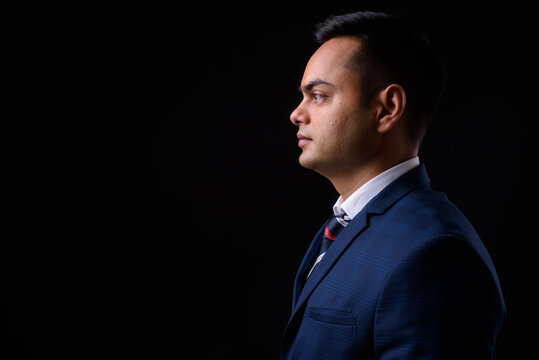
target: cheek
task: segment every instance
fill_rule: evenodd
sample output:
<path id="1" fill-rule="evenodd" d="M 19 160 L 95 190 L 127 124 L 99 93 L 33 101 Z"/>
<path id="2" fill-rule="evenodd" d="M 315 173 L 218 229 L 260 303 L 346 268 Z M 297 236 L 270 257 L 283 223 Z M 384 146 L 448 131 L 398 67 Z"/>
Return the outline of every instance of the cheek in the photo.
<path id="1" fill-rule="evenodd" d="M 326 129 L 326 131 L 338 132 L 343 130 L 346 125 L 345 123 L 348 114 L 346 106 L 342 101 L 336 101 L 321 109 L 319 116 L 320 120 L 320 126 L 324 126 Z"/>
<path id="2" fill-rule="evenodd" d="M 358 119 L 356 114 L 352 111 L 350 111 L 346 104 L 339 103 L 332 112 L 330 117 L 328 119 L 328 127 L 330 127 L 332 132 L 340 139 L 345 139 L 353 135 L 356 130 L 357 124 Z"/>
<path id="3" fill-rule="evenodd" d="M 323 143 L 327 145 L 338 142 L 341 137 L 345 127 L 343 121 L 343 115 L 340 111 L 333 109 L 326 109 L 327 111 L 320 115 L 318 124 L 316 129 L 321 140 L 323 140 Z"/>
<path id="4" fill-rule="evenodd" d="M 318 135 L 319 140 L 319 145 L 328 150 L 332 149 L 338 151 L 344 151 L 352 146 L 357 146 L 357 144 L 353 145 L 353 143 L 357 143 L 365 134 L 366 123 L 364 111 L 357 107 L 357 103 L 341 100 L 336 100 L 335 102 L 326 107 L 320 108 L 313 112 L 311 127 L 314 133 Z"/>
<path id="5" fill-rule="evenodd" d="M 373 135 L 369 131 L 368 120 L 365 113 L 360 109 L 354 108 L 353 110 L 347 111 L 341 111 L 336 115 L 334 123 L 334 131 L 336 136 L 337 134 L 339 139 L 337 145 L 341 152 L 355 152 L 364 150 L 364 146 L 368 146 L 369 137 Z"/>

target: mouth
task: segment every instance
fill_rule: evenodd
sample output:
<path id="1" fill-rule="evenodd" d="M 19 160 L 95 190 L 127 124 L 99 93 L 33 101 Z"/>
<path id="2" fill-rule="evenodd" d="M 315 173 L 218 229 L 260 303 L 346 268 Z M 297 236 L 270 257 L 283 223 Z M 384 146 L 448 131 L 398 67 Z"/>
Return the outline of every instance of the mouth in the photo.
<path id="1" fill-rule="evenodd" d="M 298 133 L 297 136 L 298 140 L 298 146 L 301 148 L 306 145 L 313 141 L 312 139 L 302 134 Z"/>

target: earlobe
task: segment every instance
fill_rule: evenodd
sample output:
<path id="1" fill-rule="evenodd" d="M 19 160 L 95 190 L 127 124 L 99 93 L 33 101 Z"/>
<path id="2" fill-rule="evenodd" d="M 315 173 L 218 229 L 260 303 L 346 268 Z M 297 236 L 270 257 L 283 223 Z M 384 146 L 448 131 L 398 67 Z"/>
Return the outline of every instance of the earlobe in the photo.
<path id="1" fill-rule="evenodd" d="M 399 121 L 402 117 L 406 104 L 406 94 L 402 86 L 395 84 L 391 84 L 379 93 L 379 109 L 377 123 L 377 131 L 381 133 L 389 132 Z"/>

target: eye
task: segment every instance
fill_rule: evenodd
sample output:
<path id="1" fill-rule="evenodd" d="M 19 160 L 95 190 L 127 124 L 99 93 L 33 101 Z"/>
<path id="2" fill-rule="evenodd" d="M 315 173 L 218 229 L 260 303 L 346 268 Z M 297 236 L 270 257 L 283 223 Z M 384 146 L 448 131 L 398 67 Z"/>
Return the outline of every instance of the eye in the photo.
<path id="1" fill-rule="evenodd" d="M 324 100 L 327 96 L 317 93 L 313 93 L 312 96 L 315 102 L 320 102 Z"/>

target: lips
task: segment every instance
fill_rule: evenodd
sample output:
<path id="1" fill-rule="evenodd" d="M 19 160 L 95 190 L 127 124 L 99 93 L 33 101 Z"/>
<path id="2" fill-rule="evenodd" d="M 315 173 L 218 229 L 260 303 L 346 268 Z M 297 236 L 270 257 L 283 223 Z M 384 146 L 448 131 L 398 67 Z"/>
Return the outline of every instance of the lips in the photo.
<path id="1" fill-rule="evenodd" d="M 312 139 L 302 134 L 298 133 L 297 136 L 298 140 L 298 146 L 301 147 L 305 146 L 306 145 L 312 141 Z"/>

